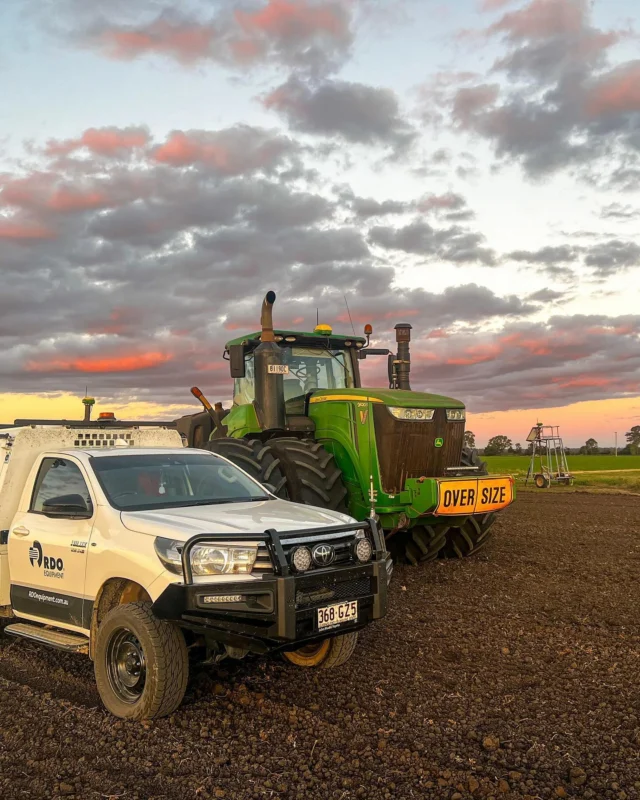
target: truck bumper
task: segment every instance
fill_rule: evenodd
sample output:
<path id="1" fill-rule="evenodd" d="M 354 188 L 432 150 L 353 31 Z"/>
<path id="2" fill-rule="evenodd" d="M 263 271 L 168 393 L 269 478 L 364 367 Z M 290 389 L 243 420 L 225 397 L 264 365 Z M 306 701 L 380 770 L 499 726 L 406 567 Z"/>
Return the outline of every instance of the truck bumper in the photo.
<path id="1" fill-rule="evenodd" d="M 268 575 L 257 581 L 198 584 L 173 583 L 154 601 L 153 612 L 160 618 L 174 621 L 180 626 L 224 643 L 259 653 L 297 648 L 307 643 L 361 629 L 372 621 L 382 618 L 387 610 L 388 559 L 386 555 L 362 565 L 322 570 L 296 575 Z M 318 629 L 318 609 L 324 606 L 356 600 L 358 605 L 357 621 L 340 624 L 329 629 Z"/>

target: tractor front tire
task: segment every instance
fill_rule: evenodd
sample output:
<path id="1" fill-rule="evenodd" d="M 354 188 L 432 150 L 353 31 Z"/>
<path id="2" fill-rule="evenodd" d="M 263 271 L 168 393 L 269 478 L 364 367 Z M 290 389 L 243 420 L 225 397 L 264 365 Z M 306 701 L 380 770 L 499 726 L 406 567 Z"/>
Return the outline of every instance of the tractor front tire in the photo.
<path id="1" fill-rule="evenodd" d="M 286 479 L 281 467 L 279 458 L 271 449 L 270 444 L 266 444 L 256 439 L 240 439 L 227 437 L 211 440 L 205 443 L 202 449 L 221 455 L 243 470 L 256 480 L 262 484 L 269 483 L 273 488 L 274 494 L 288 500 L 286 489 Z"/>
<path id="2" fill-rule="evenodd" d="M 269 441 L 268 445 L 278 460 L 286 481 L 286 492 L 289 500 L 343 513 L 348 513 L 346 503 L 347 491 L 342 479 L 342 473 L 335 461 L 334 456 L 325 449 L 321 443 L 311 440 L 291 438 L 277 438 Z"/>
<path id="3" fill-rule="evenodd" d="M 490 529 L 496 518 L 496 514 L 491 512 L 481 516 L 472 516 L 460 527 L 452 527 L 447 531 L 445 544 L 439 553 L 439 557 L 450 558 L 466 558 L 478 552 L 487 542 L 490 537 Z M 479 456 L 476 449 L 463 448 L 461 460 L 461 466 L 472 466 L 481 468 L 473 475 L 488 475 L 488 465 Z"/>
<path id="4" fill-rule="evenodd" d="M 481 516 L 472 516 L 460 527 L 449 529 L 444 547 L 440 552 L 440 557 L 462 559 L 475 554 L 485 545 L 490 537 L 490 528 L 495 521 L 496 515 L 493 511 Z"/>
<path id="5" fill-rule="evenodd" d="M 406 563 L 416 566 L 421 563 L 436 559 L 447 541 L 447 533 L 451 529 L 447 526 L 440 527 L 425 525 L 417 525 L 410 529 L 397 532 L 387 540 L 387 546 L 395 562 Z"/>

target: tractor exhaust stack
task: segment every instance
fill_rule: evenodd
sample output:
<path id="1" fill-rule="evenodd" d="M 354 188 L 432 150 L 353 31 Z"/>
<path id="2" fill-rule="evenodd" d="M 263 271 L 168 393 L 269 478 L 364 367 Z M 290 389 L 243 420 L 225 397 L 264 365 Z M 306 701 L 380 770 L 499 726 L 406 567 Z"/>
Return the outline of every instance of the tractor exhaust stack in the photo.
<path id="1" fill-rule="evenodd" d="M 398 350 L 396 360 L 396 377 L 398 389 L 410 391 L 410 350 L 409 346 L 412 326 L 407 323 L 399 323 L 395 325 L 396 337 L 396 341 L 398 345 Z"/>
<path id="2" fill-rule="evenodd" d="M 285 430 L 285 413 L 283 375 L 287 369 L 283 363 L 282 351 L 276 341 L 273 326 L 272 310 L 276 297 L 275 291 L 268 291 L 262 304 L 261 321 L 261 332 L 260 343 L 254 352 L 255 376 L 255 406 L 262 431 Z"/>
<path id="3" fill-rule="evenodd" d="M 276 297 L 275 292 L 269 291 L 266 295 L 262 304 L 261 317 L 261 326 L 262 330 L 260 338 L 261 342 L 275 342 L 275 337 L 273 327 L 273 307 Z"/>

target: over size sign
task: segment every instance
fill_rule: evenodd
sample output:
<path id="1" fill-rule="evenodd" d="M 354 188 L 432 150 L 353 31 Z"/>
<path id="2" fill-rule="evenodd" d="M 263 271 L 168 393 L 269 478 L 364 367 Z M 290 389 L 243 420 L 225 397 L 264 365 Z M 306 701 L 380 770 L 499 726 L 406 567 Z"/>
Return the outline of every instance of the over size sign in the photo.
<path id="1" fill-rule="evenodd" d="M 500 478 L 449 480 L 438 481 L 438 504 L 435 511 L 436 515 L 446 515 L 459 516 L 471 514 L 481 514 L 502 509 L 509 505 L 513 500 L 513 486 L 510 477 Z"/>

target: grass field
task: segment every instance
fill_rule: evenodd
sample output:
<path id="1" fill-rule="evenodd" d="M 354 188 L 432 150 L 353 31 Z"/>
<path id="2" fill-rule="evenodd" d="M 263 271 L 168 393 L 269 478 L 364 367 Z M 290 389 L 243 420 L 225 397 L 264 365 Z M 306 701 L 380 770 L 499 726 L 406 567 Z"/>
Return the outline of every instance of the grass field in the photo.
<path id="1" fill-rule="evenodd" d="M 604 489 L 622 489 L 626 491 L 640 492 L 640 456 L 596 456 L 567 456 L 569 470 L 574 473 L 574 486 Z M 529 457 L 508 455 L 510 456 L 488 456 L 483 458 L 488 462 L 490 472 L 495 474 L 504 473 L 514 475 L 518 484 L 523 484 L 529 465 Z M 571 487 L 553 486 L 557 490 L 567 490 Z"/>
<path id="2" fill-rule="evenodd" d="M 597 455 L 591 456 L 579 455 L 567 457 L 569 469 L 574 472 L 583 471 L 640 470 L 640 456 L 625 456 Z M 529 465 L 529 457 L 508 455 L 506 456 L 483 456 L 483 460 L 487 462 L 491 471 L 496 472 L 506 471 L 512 473 L 522 472 L 526 473 Z"/>

